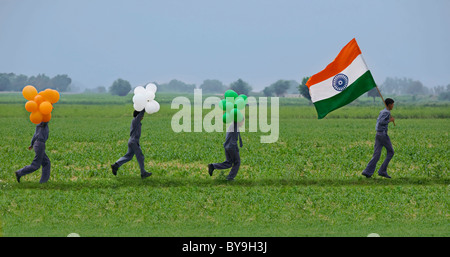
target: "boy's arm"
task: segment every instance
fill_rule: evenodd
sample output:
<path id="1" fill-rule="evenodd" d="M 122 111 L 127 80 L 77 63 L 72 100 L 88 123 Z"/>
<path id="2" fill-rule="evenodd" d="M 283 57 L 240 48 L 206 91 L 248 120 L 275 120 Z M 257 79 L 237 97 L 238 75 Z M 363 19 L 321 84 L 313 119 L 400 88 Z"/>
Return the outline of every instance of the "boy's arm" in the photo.
<path id="1" fill-rule="evenodd" d="M 143 117 L 145 113 L 145 109 L 143 110 L 138 114 L 136 118 L 139 118 L 139 120 Z"/>
<path id="2" fill-rule="evenodd" d="M 31 143 L 29 147 L 30 150 L 33 146 L 34 144 L 34 143 L 36 140 L 36 132 L 35 132 L 32 138 Z"/>
<path id="3" fill-rule="evenodd" d="M 141 120 L 145 113 L 145 111 L 143 110 L 135 117 L 134 117 L 132 122 L 134 127 L 137 126 L 137 125 Z"/>

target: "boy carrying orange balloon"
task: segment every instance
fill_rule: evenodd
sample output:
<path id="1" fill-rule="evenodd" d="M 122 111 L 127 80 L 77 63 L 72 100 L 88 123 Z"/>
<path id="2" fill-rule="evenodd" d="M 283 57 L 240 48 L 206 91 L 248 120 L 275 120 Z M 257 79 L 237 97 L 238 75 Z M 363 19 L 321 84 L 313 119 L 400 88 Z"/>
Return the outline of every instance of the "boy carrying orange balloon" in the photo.
<path id="1" fill-rule="evenodd" d="M 37 170 L 42 166 L 42 173 L 40 183 L 46 183 L 50 177 L 50 166 L 51 168 L 50 160 L 45 152 L 45 144 L 48 138 L 49 132 L 48 123 L 51 118 L 51 112 L 53 108 L 52 104 L 57 102 L 59 99 L 59 94 L 56 90 L 48 89 L 42 91 L 38 94 L 37 90 L 32 86 L 28 85 L 21 91 L 26 100 L 30 100 L 25 105 L 26 110 L 30 112 L 30 121 L 36 125 L 36 129 L 32 139 L 31 144 L 28 148 L 30 150 L 34 147 L 35 156 L 31 164 L 15 172 L 16 178 L 19 183 L 22 176 L 29 174 Z"/>

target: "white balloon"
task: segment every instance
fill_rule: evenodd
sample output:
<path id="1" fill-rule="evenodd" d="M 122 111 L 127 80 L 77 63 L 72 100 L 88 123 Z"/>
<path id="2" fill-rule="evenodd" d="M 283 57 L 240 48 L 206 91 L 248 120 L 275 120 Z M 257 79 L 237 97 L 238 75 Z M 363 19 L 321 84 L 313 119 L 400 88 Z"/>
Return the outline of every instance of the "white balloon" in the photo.
<path id="1" fill-rule="evenodd" d="M 141 94 L 145 93 L 146 89 L 142 86 L 139 86 L 134 89 L 134 93 L 135 95 L 140 94 Z"/>
<path id="2" fill-rule="evenodd" d="M 135 103 L 134 105 L 133 103 L 133 106 L 136 111 L 140 111 L 144 110 L 145 106 L 146 105 L 139 105 Z"/>
<path id="3" fill-rule="evenodd" d="M 145 105 L 147 100 L 146 101 L 146 97 L 145 94 L 135 94 L 133 97 L 133 103 L 141 105 L 141 104 Z"/>
<path id="4" fill-rule="evenodd" d="M 145 94 L 145 98 L 147 102 L 150 101 L 154 100 L 155 96 L 155 93 L 151 91 L 145 91 L 144 96 Z"/>
<path id="5" fill-rule="evenodd" d="M 133 106 L 136 111 L 142 111 L 144 109 L 147 102 L 146 98 L 144 94 L 137 94 L 133 96 L 133 101 L 134 105 Z"/>
<path id="6" fill-rule="evenodd" d="M 153 83 L 148 83 L 146 86 L 146 90 L 149 91 L 154 92 L 152 93 L 156 93 L 157 89 L 157 86 Z"/>
<path id="7" fill-rule="evenodd" d="M 151 114 L 159 111 L 160 107 L 159 103 L 154 100 L 147 102 L 146 106 L 145 107 L 145 111 L 149 114 Z"/>
<path id="8" fill-rule="evenodd" d="M 152 114 L 153 112 L 153 106 L 151 102 L 147 102 L 146 107 L 145 105 L 145 110 L 148 114 Z"/>
<path id="9" fill-rule="evenodd" d="M 158 112 L 160 109 L 160 105 L 157 101 L 153 100 L 154 104 L 156 105 L 156 109 L 155 112 Z"/>

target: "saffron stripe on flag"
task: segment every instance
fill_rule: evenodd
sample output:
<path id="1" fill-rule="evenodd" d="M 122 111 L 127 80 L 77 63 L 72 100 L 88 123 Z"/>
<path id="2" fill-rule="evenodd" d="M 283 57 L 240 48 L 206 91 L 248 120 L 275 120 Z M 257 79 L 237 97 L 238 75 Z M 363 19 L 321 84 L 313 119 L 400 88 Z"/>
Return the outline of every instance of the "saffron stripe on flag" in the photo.
<path id="1" fill-rule="evenodd" d="M 362 53 L 354 37 L 339 53 L 335 59 L 322 71 L 310 77 L 306 84 L 308 88 L 313 85 L 321 82 L 329 78 L 334 76 L 342 71 L 350 65 L 356 57 Z"/>

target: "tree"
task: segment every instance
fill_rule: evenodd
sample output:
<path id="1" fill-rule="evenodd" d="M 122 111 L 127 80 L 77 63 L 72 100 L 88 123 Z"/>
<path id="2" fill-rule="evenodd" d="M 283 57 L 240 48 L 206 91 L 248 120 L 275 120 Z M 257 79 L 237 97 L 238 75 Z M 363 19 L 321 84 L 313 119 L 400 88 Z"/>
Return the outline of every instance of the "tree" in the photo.
<path id="1" fill-rule="evenodd" d="M 424 87 L 422 83 L 419 81 L 415 81 L 410 78 L 395 78 L 387 77 L 384 82 L 380 87 L 381 90 L 387 94 L 396 95 L 421 95 L 429 93 L 429 92 L 428 88 Z"/>
<path id="2" fill-rule="evenodd" d="M 274 92 L 274 88 L 270 86 L 269 87 L 265 87 L 263 91 L 264 96 L 269 97 L 273 96 Z"/>
<path id="3" fill-rule="evenodd" d="M 368 91 L 367 96 L 369 97 L 373 97 L 373 101 L 375 102 L 375 97 L 380 97 L 380 93 L 379 95 L 377 88 L 372 88 L 372 89 Z"/>
<path id="4" fill-rule="evenodd" d="M 120 78 L 115 81 L 114 81 L 112 85 L 109 89 L 109 92 L 113 95 L 126 96 L 131 89 L 131 86 L 129 82 Z"/>
<path id="5" fill-rule="evenodd" d="M 51 83 L 53 88 L 61 92 L 69 91 L 68 90 L 70 85 L 72 81 L 70 77 L 67 77 L 69 76 L 65 74 L 63 75 L 57 75 L 51 79 Z"/>
<path id="6" fill-rule="evenodd" d="M 445 91 L 447 92 L 441 92 L 443 93 L 439 94 L 438 99 L 440 100 L 449 101 L 450 99 L 450 91 Z"/>
<path id="7" fill-rule="evenodd" d="M 32 85 L 39 91 L 45 90 L 46 88 L 50 88 L 52 87 L 50 78 L 44 74 L 39 74 L 36 76 L 29 77 L 28 84 Z"/>
<path id="8" fill-rule="evenodd" d="M 193 93 L 193 91 L 196 87 L 196 85 L 194 84 L 187 84 L 181 81 L 174 79 L 169 82 L 170 83 L 164 84 L 162 84 L 158 86 L 158 91 L 161 92 L 178 92 L 189 93 Z"/>
<path id="9" fill-rule="evenodd" d="M 2 81 L 0 84 L 0 91 L 4 90 L 21 91 L 27 85 L 32 85 L 39 91 L 49 88 L 56 89 L 60 91 L 67 91 L 72 80 L 66 74 L 62 75 L 57 75 L 51 79 L 47 75 L 43 74 L 39 74 L 36 76 L 27 77 L 27 76 L 22 74 L 18 75 L 11 73 L 0 73 L 0 77 Z M 8 82 L 5 81 L 8 80 Z"/>
<path id="10" fill-rule="evenodd" d="M 299 93 L 298 90 L 299 83 L 297 81 L 293 80 L 290 80 L 288 81 L 290 86 L 289 87 L 289 88 L 286 93 L 289 94 L 297 94 Z"/>
<path id="11" fill-rule="evenodd" d="M 212 80 L 206 79 L 208 80 L 204 80 L 202 85 L 200 85 L 200 89 L 201 88 L 203 93 L 221 93 L 225 92 L 226 88 L 226 87 L 221 81 L 217 80 Z"/>
<path id="12" fill-rule="evenodd" d="M 28 81 L 28 77 L 24 75 L 17 75 L 13 73 L 0 73 L 0 91 L 4 91 L 8 90 L 15 91 L 21 91 Z"/>
<path id="13" fill-rule="evenodd" d="M 290 82 L 285 80 L 278 80 L 278 81 L 271 85 L 272 86 L 269 86 L 274 88 L 274 92 L 277 96 L 281 96 L 285 95 L 290 86 Z"/>
<path id="14" fill-rule="evenodd" d="M 442 85 L 442 90 L 443 91 L 439 92 L 438 99 L 441 100 L 446 100 L 446 101 L 450 100 L 450 85 L 449 83 L 446 87 L 446 91 Z"/>
<path id="15" fill-rule="evenodd" d="M 6 91 L 10 90 L 11 84 L 8 74 L 4 73 L 0 73 L 0 91 Z"/>
<path id="16" fill-rule="evenodd" d="M 426 94 L 428 93 L 428 89 L 425 87 L 423 85 L 420 81 L 416 81 L 410 80 L 406 89 L 406 93 L 412 95 L 421 95 Z"/>
<path id="17" fill-rule="evenodd" d="M 21 74 L 19 75 L 15 75 L 13 79 L 11 81 L 11 89 L 14 91 L 22 91 L 23 87 L 27 85 L 28 81 L 28 77 L 25 75 Z"/>
<path id="18" fill-rule="evenodd" d="M 230 84 L 230 88 L 239 94 L 243 94 L 247 95 L 251 92 L 252 88 L 249 84 L 241 79 L 238 79 L 238 80 Z"/>
<path id="19" fill-rule="evenodd" d="M 309 88 L 306 85 L 306 84 L 310 77 L 305 77 L 302 79 L 302 83 L 298 86 L 299 93 L 305 98 L 311 101 L 311 97 L 309 92 Z"/>
<path id="20" fill-rule="evenodd" d="M 287 90 L 291 87 L 292 81 L 280 80 L 278 80 L 278 81 L 272 84 L 268 87 L 264 88 L 263 93 L 265 96 L 269 97 L 274 95 L 275 94 L 277 96 L 284 96 L 287 92 Z"/>

